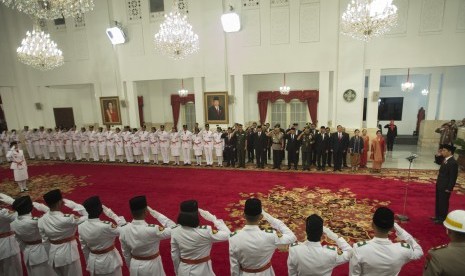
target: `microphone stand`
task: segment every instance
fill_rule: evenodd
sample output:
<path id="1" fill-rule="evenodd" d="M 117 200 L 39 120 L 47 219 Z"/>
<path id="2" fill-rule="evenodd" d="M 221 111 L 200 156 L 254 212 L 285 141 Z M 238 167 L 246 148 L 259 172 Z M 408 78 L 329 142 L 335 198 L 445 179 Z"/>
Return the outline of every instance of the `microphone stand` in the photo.
<path id="1" fill-rule="evenodd" d="M 413 160 L 417 158 L 417 156 L 416 155 L 412 155 L 407 158 L 406 158 L 409 162 L 408 175 L 407 182 L 405 188 L 404 201 L 403 206 L 403 210 L 402 214 L 398 214 L 397 217 L 401 222 L 404 222 L 409 221 L 409 217 L 406 214 L 406 207 L 408 192 L 408 186 L 410 182 L 411 168 L 411 166 L 413 162 Z"/>

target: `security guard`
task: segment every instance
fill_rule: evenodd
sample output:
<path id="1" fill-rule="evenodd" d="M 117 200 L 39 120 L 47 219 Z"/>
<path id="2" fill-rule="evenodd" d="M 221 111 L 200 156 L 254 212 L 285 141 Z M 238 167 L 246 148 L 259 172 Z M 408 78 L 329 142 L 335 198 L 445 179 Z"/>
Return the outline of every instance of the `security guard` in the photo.
<path id="1" fill-rule="evenodd" d="M 158 212 L 149 208 L 145 196 L 136 196 L 129 201 L 133 221 L 125 226 L 121 228 L 120 238 L 123 255 L 130 272 L 130 275 L 147 276 L 151 275 L 164 276 L 165 274 L 162 263 L 159 250 L 160 240 L 169 239 L 171 235 L 171 227 L 175 226 L 174 222 Z M 163 225 L 163 227 L 152 224 L 148 224 L 145 220 L 147 211 Z"/>
<path id="2" fill-rule="evenodd" d="M 79 252 L 75 234 L 78 226 L 83 220 L 70 214 L 62 214 L 61 209 L 64 204 L 76 211 L 82 207 L 81 212 L 83 207 L 71 201 L 64 202 L 60 189 L 56 189 L 44 194 L 43 198 L 50 210 L 41 217 L 38 221 L 38 226 L 43 240 L 48 240 L 51 244 L 49 251 L 49 265 L 54 269 L 56 274 L 60 276 L 78 276 L 82 275 L 82 271 Z M 85 211 L 80 214 L 84 214 Z"/>
<path id="3" fill-rule="evenodd" d="M 360 242 L 354 245 L 352 257 L 350 261 L 350 275 L 371 275 L 375 276 L 382 275 L 398 275 L 403 265 L 411 260 L 415 260 L 419 259 L 424 255 L 421 247 L 410 234 L 403 229 L 396 223 L 394 223 L 394 214 L 388 207 L 380 207 L 374 213 L 372 225 L 375 237 L 372 240 Z M 397 237 L 406 242 L 394 243 L 388 238 L 389 233 L 393 228 L 396 232 Z"/>
<path id="4" fill-rule="evenodd" d="M 23 274 L 21 262 L 20 249 L 18 244 L 15 238 L 15 234 L 10 227 L 10 223 L 16 219 L 17 213 L 4 208 L 0 208 L 0 275 L 22 276 Z M 12 204 L 13 199 L 2 194 L 0 194 L 1 200 L 8 204 Z M 9 198 L 6 201 L 5 198 Z"/>
<path id="5" fill-rule="evenodd" d="M 28 275 L 32 276 L 53 275 L 54 273 L 48 262 L 48 255 L 46 249 L 50 245 L 47 243 L 43 243 L 38 226 L 38 218 L 32 217 L 31 212 L 33 208 L 33 203 L 30 196 L 24 196 L 16 199 L 12 204 L 13 209 L 18 213 L 18 218 L 11 223 L 11 228 L 15 233 L 17 239 L 21 246 L 23 252 L 24 260 Z"/>
<path id="6" fill-rule="evenodd" d="M 424 269 L 423 276 L 443 275 L 446 276 L 459 276 L 464 275 L 465 271 L 465 210 L 455 210 L 448 214 L 444 222 L 444 226 L 446 227 L 447 233 L 451 241 L 449 244 L 444 245 L 433 248 L 427 254 L 425 267 Z"/>
<path id="7" fill-rule="evenodd" d="M 79 225 L 78 229 L 81 246 L 87 263 L 87 270 L 90 274 L 95 276 L 100 275 L 115 276 L 122 275 L 122 259 L 118 251 L 115 247 L 115 238 L 120 235 L 120 228 L 116 225 L 110 222 L 100 220 L 99 217 L 103 211 L 103 206 L 98 196 L 94 196 L 87 199 L 82 203 L 88 213 L 88 220 Z M 123 225 L 126 223 L 124 218 L 120 218 L 107 208 L 105 213 L 111 218 L 115 220 L 118 225 Z"/>
<path id="8" fill-rule="evenodd" d="M 172 229 L 171 240 L 171 254 L 173 261 L 176 275 L 180 276 L 184 275 L 189 276 L 202 276 L 215 275 L 212 268 L 212 264 L 210 254 L 213 243 L 225 241 L 229 239 L 230 231 L 222 220 L 217 218 L 209 212 L 198 208 L 198 203 L 194 200 L 189 200 L 181 203 L 179 216 L 177 221 L 179 225 Z M 201 216 L 206 220 L 212 222 L 218 230 L 214 230 L 211 226 L 199 226 L 199 210 Z"/>
<path id="9" fill-rule="evenodd" d="M 238 130 L 233 131 L 233 135 L 235 135 L 236 143 L 236 147 L 238 163 L 238 167 L 241 168 L 245 168 L 245 151 L 247 147 L 247 135 L 245 131 L 243 130 L 243 126 L 244 125 L 240 124 L 238 126 Z"/>
<path id="10" fill-rule="evenodd" d="M 289 276 L 306 275 L 322 275 L 331 276 L 334 267 L 348 262 L 351 256 L 352 247 L 345 241 L 343 237 L 340 237 L 329 229 L 330 228 L 323 227 L 323 220 L 320 216 L 313 214 L 306 219 L 306 227 L 307 241 L 301 243 L 297 242 L 292 244 L 289 249 L 289 256 L 287 260 Z M 340 249 L 334 246 L 328 245 L 322 246 L 320 241 L 323 233 L 325 233 L 328 238 L 336 242 L 337 245 Z"/>
<path id="11" fill-rule="evenodd" d="M 259 273 L 262 276 L 275 275 L 272 267 L 271 260 L 273 254 L 278 247 L 288 245 L 296 241 L 296 237 L 290 229 L 280 220 L 273 217 L 262 210 L 261 200 L 252 197 L 245 202 L 244 215 L 246 222 L 245 227 L 241 230 L 232 233 L 229 242 L 229 251 L 231 271 L 231 276 L 244 275 Z M 274 229 L 262 230 L 259 227 L 259 223 L 262 218 L 268 221 Z"/>

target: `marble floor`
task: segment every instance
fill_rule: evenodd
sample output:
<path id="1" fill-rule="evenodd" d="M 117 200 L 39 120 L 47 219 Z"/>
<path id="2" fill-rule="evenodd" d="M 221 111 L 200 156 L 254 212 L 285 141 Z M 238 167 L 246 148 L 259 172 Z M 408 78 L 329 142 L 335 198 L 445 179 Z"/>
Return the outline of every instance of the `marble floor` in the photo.
<path id="1" fill-rule="evenodd" d="M 415 154 L 419 156 L 413 161 L 411 169 L 439 169 L 439 165 L 434 163 L 434 155 L 437 151 L 436 147 L 432 148 L 418 147 L 415 145 L 394 145 L 394 149 L 392 152 L 388 152 L 386 157 L 386 161 L 383 165 L 383 167 L 388 168 L 393 168 L 408 169 L 409 165 L 409 161 L 405 159 L 413 154 Z"/>

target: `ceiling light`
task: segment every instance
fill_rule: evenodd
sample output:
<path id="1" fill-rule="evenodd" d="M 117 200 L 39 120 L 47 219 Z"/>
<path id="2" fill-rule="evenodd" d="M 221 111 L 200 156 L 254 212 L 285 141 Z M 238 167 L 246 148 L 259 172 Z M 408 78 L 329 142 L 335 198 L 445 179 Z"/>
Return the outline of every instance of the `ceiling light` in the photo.
<path id="1" fill-rule="evenodd" d="M 121 27 L 117 25 L 118 26 L 108 28 L 106 29 L 106 33 L 108 37 L 113 45 L 122 44 L 124 44 L 126 41 L 126 37 L 124 32 Z"/>
<path id="2" fill-rule="evenodd" d="M 280 94 L 285 95 L 289 95 L 290 93 L 290 87 L 286 85 L 286 75 L 284 72 L 284 79 L 283 86 L 282 86 L 279 88 Z"/>
<path id="3" fill-rule="evenodd" d="M 226 13 L 221 16 L 221 20 L 223 28 L 224 31 L 228 33 L 231 32 L 237 32 L 240 30 L 241 26 L 240 18 L 238 14 L 233 11 L 233 7 L 231 5 L 230 8 L 230 12 Z"/>
<path id="4" fill-rule="evenodd" d="M 413 90 L 415 85 L 413 82 L 410 82 L 410 73 L 409 75 L 410 69 L 408 69 L 407 81 L 401 84 L 401 87 L 402 91 L 407 92 L 409 92 Z"/>

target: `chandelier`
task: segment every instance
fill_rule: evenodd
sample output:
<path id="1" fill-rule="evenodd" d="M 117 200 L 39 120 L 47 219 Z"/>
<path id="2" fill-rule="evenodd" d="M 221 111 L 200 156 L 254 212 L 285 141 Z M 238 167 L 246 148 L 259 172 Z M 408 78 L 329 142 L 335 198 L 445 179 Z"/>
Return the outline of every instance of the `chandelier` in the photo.
<path id="1" fill-rule="evenodd" d="M 192 26 L 187 21 L 185 15 L 181 15 L 179 10 L 177 1 L 175 1 L 173 9 L 167 16 L 165 13 L 165 21 L 161 23 L 159 32 L 155 34 L 155 38 L 154 41 L 156 50 L 162 54 L 167 56 L 175 60 L 179 60 L 183 59 L 189 55 L 199 51 L 199 42 L 198 35 L 192 31 Z"/>
<path id="2" fill-rule="evenodd" d="M 8 7 L 15 9 L 19 11 L 37 18 L 50 20 L 60 18 L 75 17 L 79 17 L 85 13 L 93 10 L 94 4 L 93 0 L 0 0 Z"/>
<path id="3" fill-rule="evenodd" d="M 182 97 L 187 97 L 188 93 L 188 90 L 184 88 L 184 83 L 182 78 L 181 87 L 180 91 L 179 89 L 178 92 L 179 96 Z"/>
<path id="4" fill-rule="evenodd" d="M 352 0 L 348 5 L 346 11 L 342 14 L 341 29 L 341 33 L 350 37 L 367 42 L 374 37 L 380 36 L 384 34 L 397 24 L 397 7 L 392 4 L 392 0 Z"/>
<path id="5" fill-rule="evenodd" d="M 285 95 L 289 95 L 290 91 L 290 87 L 286 85 L 286 75 L 284 72 L 284 79 L 283 86 L 279 87 L 279 90 L 280 94 Z"/>
<path id="6" fill-rule="evenodd" d="M 429 94 L 429 90 L 427 89 L 423 89 L 421 92 L 421 93 L 423 96 L 427 96 Z"/>
<path id="7" fill-rule="evenodd" d="M 401 87 L 402 91 L 407 92 L 412 91 L 414 88 L 415 84 L 412 82 L 410 82 L 410 73 L 409 75 L 410 69 L 408 69 L 407 81 L 406 82 L 401 84 Z"/>
<path id="8" fill-rule="evenodd" d="M 57 48 L 57 44 L 50 39 L 50 35 L 41 30 L 37 25 L 35 25 L 32 32 L 27 31 L 26 36 L 21 42 L 21 46 L 17 48 L 17 52 L 18 60 L 23 63 L 37 69 L 44 71 L 50 70 L 60 66 L 64 64 L 64 60 L 63 58 L 62 51 Z"/>

